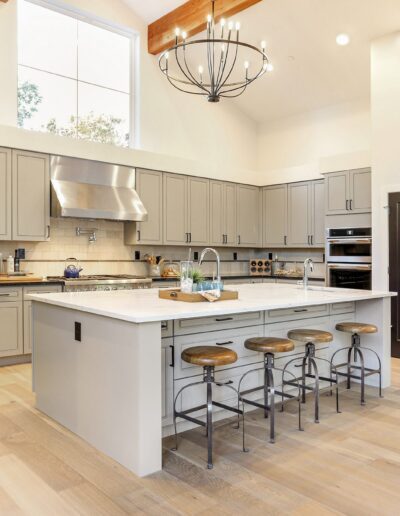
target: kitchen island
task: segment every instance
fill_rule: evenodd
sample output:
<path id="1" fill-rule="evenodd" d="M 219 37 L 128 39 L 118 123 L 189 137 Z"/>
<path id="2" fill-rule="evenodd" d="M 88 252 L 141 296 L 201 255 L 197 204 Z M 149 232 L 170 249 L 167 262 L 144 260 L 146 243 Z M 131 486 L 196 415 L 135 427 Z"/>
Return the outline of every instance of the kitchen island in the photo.
<path id="1" fill-rule="evenodd" d="M 392 293 L 312 287 L 306 291 L 300 286 L 269 284 L 239 285 L 239 299 L 214 303 L 186 303 L 160 299 L 157 289 L 126 291 L 46 294 L 32 296 L 34 329 L 33 378 L 37 408 L 140 476 L 148 475 L 161 469 L 161 436 L 171 433 L 173 394 L 186 384 L 201 378 L 202 369 L 180 361 L 182 349 L 189 346 L 226 344 L 238 353 L 238 361 L 232 366 L 216 369 L 216 380 L 222 384 L 228 381 L 236 387 L 242 374 L 262 361 L 262 357 L 244 348 L 244 339 L 255 336 L 286 336 L 288 330 L 297 327 L 324 329 L 334 333 L 334 343 L 317 349 L 319 356 L 329 358 L 335 350 L 350 344 L 350 336 L 335 331 L 335 323 L 352 320 L 376 324 L 379 333 L 363 337 L 362 343 L 375 350 L 382 360 L 382 384 L 384 388 L 390 385 L 390 299 Z M 204 394 L 201 388 L 179 402 L 182 410 L 195 405 Z M 304 353 L 304 345 L 297 343 L 293 355 L 277 356 L 281 367 L 284 361 Z M 215 394 L 221 402 L 236 403 L 221 391 Z M 365 366 L 373 365 L 368 355 Z M 178 429 L 188 429 L 186 421 Z M 256 385 L 260 378 L 253 378 Z"/>

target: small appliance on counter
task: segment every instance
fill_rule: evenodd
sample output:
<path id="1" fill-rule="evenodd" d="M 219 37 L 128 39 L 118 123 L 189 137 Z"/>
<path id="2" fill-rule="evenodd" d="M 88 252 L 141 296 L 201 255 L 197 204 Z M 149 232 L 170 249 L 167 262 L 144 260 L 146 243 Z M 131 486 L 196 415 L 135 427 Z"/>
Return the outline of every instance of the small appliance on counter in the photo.
<path id="1" fill-rule="evenodd" d="M 68 258 L 65 263 L 64 276 L 65 278 L 70 279 L 74 279 L 79 278 L 80 274 L 80 273 L 83 269 L 79 266 L 78 260 L 75 258 Z"/>
<path id="2" fill-rule="evenodd" d="M 253 276 L 271 276 L 272 272 L 272 261 L 268 259 L 251 259 L 250 262 L 250 275 Z"/>

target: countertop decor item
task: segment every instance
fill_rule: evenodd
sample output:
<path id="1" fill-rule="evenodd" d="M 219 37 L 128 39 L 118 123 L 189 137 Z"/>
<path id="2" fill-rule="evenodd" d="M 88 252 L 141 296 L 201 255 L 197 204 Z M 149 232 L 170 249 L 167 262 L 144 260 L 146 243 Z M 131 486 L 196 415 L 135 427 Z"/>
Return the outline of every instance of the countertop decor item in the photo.
<path id="1" fill-rule="evenodd" d="M 160 277 L 161 275 L 161 267 L 165 260 L 160 256 L 149 255 L 145 255 L 146 261 L 148 265 L 149 275 L 152 277 Z"/>
<path id="2" fill-rule="evenodd" d="M 240 22 L 226 22 L 222 17 L 217 25 L 215 18 L 215 0 L 211 0 L 211 14 L 207 15 L 206 35 L 203 39 L 189 40 L 186 32 L 175 28 L 175 45 L 162 53 L 159 59 L 159 65 L 162 72 L 176 89 L 186 93 L 197 95 L 206 96 L 209 102 L 219 102 L 221 97 L 233 98 L 241 95 L 250 84 L 265 73 L 272 71 L 273 67 L 265 53 L 266 43 L 262 41 L 259 48 L 239 40 Z M 193 63 L 196 63 L 197 69 L 193 70 Z"/>
<path id="3" fill-rule="evenodd" d="M 161 277 L 166 278 L 179 278 L 180 272 L 180 270 L 179 263 L 170 261 L 164 262 L 164 266 L 162 272 Z"/>
<path id="4" fill-rule="evenodd" d="M 66 278 L 79 278 L 80 273 L 83 269 L 79 266 L 78 260 L 75 258 L 68 258 L 65 263 L 64 276 Z"/>
<path id="5" fill-rule="evenodd" d="M 220 291 L 220 297 L 216 297 L 211 299 L 205 297 L 199 292 L 195 292 L 187 293 L 183 292 L 179 289 L 159 289 L 159 298 L 164 299 L 193 303 L 197 302 L 214 301 L 233 300 L 237 300 L 239 296 L 237 291 L 232 291 L 228 290 Z"/>

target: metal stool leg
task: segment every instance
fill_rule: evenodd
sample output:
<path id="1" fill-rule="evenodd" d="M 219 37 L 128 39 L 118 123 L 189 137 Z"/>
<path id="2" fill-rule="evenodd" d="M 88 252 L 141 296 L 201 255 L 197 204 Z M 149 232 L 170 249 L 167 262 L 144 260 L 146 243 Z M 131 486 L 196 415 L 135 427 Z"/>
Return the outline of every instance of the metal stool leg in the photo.
<path id="1" fill-rule="evenodd" d="M 265 373 L 267 396 L 266 405 L 268 405 L 270 414 L 270 442 L 273 443 L 275 442 L 275 391 L 273 373 L 272 369 L 274 366 L 274 355 L 268 352 L 265 356 L 265 360 L 266 366 Z M 270 395 L 270 401 L 269 405 L 268 404 L 268 392 Z M 265 409 L 266 413 L 269 410 Z"/>
<path id="2" fill-rule="evenodd" d="M 315 423 L 319 423 L 319 376 L 318 369 L 316 363 L 316 362 L 313 357 L 309 357 L 309 363 L 311 364 L 314 371 L 315 384 L 314 385 L 314 392 L 315 412 Z"/>
<path id="3" fill-rule="evenodd" d="M 306 402 L 306 391 L 305 387 L 306 383 L 306 370 L 307 360 L 307 356 L 305 356 L 302 360 L 302 382 L 301 386 L 302 390 L 302 403 L 305 404 Z"/>
<path id="4" fill-rule="evenodd" d="M 208 458 L 207 469 L 213 469 L 212 452 L 212 439 L 213 435 L 212 420 L 212 383 L 208 375 L 210 371 L 207 371 L 207 415 L 206 419 L 207 423 L 207 436 Z"/>
<path id="5" fill-rule="evenodd" d="M 267 410 L 268 405 L 269 385 L 269 376 L 267 366 L 267 357 L 265 354 L 264 359 L 264 368 L 265 366 L 264 373 L 264 406 L 265 404 L 264 412 L 264 418 L 268 418 L 268 408 Z"/>
<path id="6" fill-rule="evenodd" d="M 351 380 L 350 376 L 351 372 L 351 356 L 354 349 L 352 345 L 348 350 L 347 370 L 347 388 L 348 390 L 351 389 Z"/>
<path id="7" fill-rule="evenodd" d="M 357 346 L 355 349 L 355 354 L 358 354 L 360 361 L 360 373 L 361 379 L 360 377 L 361 387 L 361 405 L 365 405 L 365 366 L 364 357 L 362 352 Z"/>

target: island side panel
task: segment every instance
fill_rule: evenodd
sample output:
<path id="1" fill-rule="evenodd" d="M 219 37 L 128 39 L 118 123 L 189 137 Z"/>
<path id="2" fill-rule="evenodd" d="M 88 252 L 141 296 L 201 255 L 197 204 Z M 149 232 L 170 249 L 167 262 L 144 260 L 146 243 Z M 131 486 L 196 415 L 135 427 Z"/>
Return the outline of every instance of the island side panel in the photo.
<path id="1" fill-rule="evenodd" d="M 162 407 L 161 402 L 161 326 L 159 322 L 154 323 L 136 324 L 37 302 L 34 302 L 33 313 L 34 335 L 34 351 L 36 403 L 37 408 L 63 425 L 138 475 L 142 477 L 162 469 L 161 431 Z M 81 323 L 81 342 L 75 340 L 75 322 Z"/>
<path id="2" fill-rule="evenodd" d="M 387 389 L 391 384 L 391 297 L 359 301 L 356 304 L 356 321 L 359 322 L 375 324 L 378 328 L 378 332 L 374 334 L 361 335 L 361 346 L 365 348 L 369 348 L 377 352 L 382 362 L 382 387 Z M 377 359 L 370 353 L 365 351 L 365 366 L 373 368 L 377 368 Z M 366 384 L 378 386 L 378 376 L 374 375 L 366 378 Z"/>

